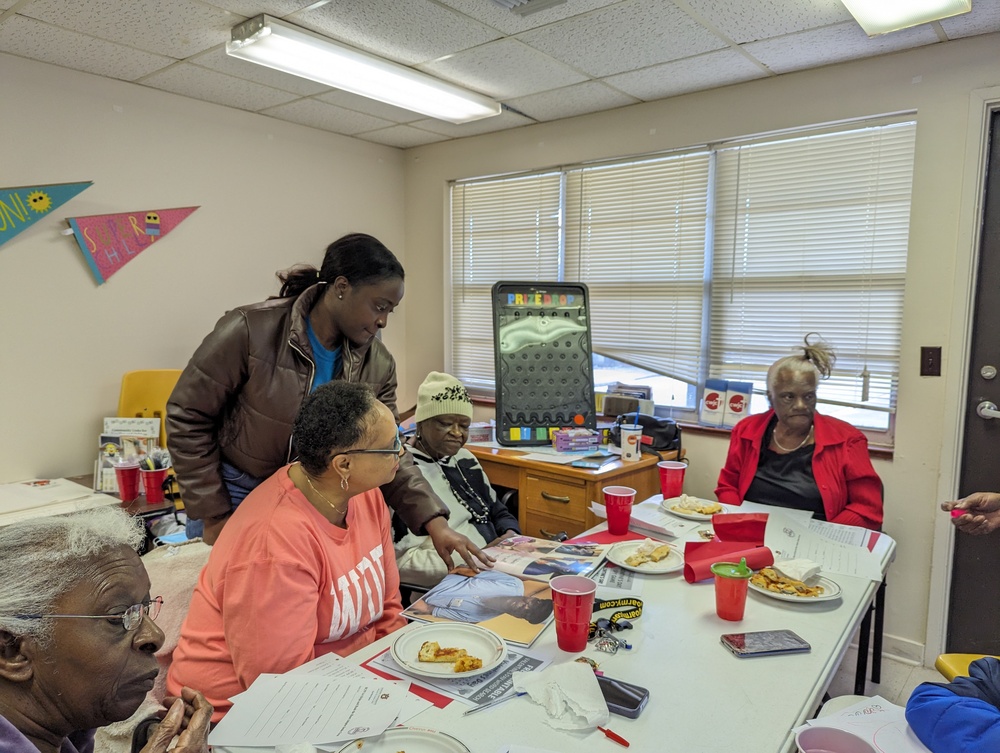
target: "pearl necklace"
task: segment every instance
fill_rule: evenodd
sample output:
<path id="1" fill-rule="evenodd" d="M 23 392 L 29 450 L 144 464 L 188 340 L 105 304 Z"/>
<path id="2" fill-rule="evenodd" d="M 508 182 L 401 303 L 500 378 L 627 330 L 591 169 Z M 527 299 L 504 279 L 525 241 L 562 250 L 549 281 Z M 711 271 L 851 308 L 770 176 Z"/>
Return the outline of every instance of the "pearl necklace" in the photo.
<path id="1" fill-rule="evenodd" d="M 341 510 L 315 487 L 308 473 L 303 467 L 302 470 L 303 474 L 309 486 L 316 495 L 317 495 L 330 506 L 339 514 L 346 515 L 347 510 Z"/>
<path id="2" fill-rule="evenodd" d="M 794 448 L 789 449 L 783 446 L 777 439 L 775 432 L 772 432 L 771 441 L 780 449 L 786 453 L 794 452 L 803 447 L 811 438 L 813 434 L 813 427 L 811 427 L 805 438 Z"/>

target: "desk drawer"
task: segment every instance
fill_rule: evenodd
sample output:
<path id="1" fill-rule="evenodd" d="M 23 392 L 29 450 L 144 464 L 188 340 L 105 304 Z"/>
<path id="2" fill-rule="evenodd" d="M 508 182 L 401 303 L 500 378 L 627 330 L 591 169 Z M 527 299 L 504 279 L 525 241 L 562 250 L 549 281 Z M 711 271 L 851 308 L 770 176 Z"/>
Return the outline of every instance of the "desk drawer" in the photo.
<path id="1" fill-rule="evenodd" d="M 522 491 L 523 499 L 520 503 L 525 505 L 528 512 L 584 523 L 588 504 L 586 498 L 586 484 L 539 474 L 528 473 Z"/>
<path id="2" fill-rule="evenodd" d="M 541 539 L 548 539 L 550 535 L 565 532 L 570 539 L 577 536 L 589 527 L 585 523 L 577 521 L 570 521 L 537 513 L 530 513 L 526 518 L 523 534 Z"/>

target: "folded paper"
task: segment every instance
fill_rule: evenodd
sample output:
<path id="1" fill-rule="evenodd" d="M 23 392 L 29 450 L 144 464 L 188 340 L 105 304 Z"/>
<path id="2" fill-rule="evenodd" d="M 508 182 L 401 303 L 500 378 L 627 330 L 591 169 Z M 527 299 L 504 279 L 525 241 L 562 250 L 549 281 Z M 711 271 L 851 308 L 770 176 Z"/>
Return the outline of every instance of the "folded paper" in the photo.
<path id="1" fill-rule="evenodd" d="M 684 554 L 685 563 L 683 572 L 686 581 L 692 583 L 712 577 L 711 565 L 717 562 L 738 562 L 745 557 L 749 567 L 755 570 L 773 565 L 775 556 L 764 544 L 764 536 L 768 515 L 764 513 L 726 513 L 713 516 L 712 523 L 716 539 L 708 542 L 687 542 Z"/>

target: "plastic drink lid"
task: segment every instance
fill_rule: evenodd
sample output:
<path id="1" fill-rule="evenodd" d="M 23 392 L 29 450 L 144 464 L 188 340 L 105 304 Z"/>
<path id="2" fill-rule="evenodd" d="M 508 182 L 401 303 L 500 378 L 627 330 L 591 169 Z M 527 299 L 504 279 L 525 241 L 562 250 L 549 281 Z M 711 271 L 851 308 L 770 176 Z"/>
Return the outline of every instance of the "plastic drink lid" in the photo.
<path id="1" fill-rule="evenodd" d="M 748 567 L 744 557 L 739 564 L 730 562 L 723 562 L 715 563 L 710 567 L 713 574 L 723 577 L 734 578 L 749 578 L 752 574 L 752 570 Z"/>

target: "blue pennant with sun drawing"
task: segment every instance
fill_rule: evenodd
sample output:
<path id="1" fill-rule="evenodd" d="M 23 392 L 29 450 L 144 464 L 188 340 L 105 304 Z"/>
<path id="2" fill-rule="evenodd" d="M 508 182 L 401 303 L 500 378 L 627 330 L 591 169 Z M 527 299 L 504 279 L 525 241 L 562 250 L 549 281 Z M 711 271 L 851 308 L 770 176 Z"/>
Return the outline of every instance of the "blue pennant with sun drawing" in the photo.
<path id="1" fill-rule="evenodd" d="M 57 208 L 91 186 L 92 182 L 53 184 L 36 186 L 7 188 L 0 189 L 0 246 L 40 219 L 50 214 Z"/>

